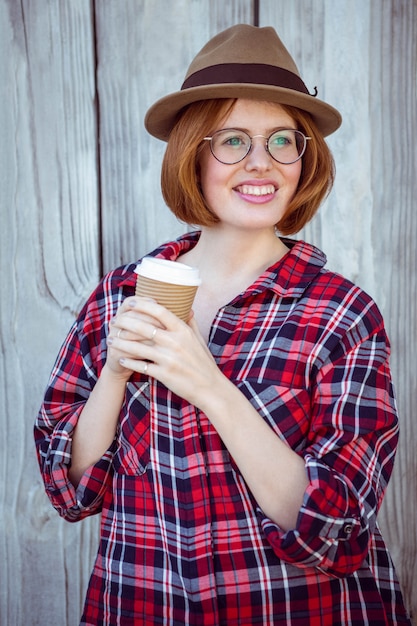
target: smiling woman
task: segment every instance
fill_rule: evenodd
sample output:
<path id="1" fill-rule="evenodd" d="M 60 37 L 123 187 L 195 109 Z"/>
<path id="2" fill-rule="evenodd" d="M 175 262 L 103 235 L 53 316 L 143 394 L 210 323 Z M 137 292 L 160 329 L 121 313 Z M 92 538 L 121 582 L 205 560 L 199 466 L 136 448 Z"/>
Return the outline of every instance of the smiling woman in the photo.
<path id="1" fill-rule="evenodd" d="M 264 250 L 277 248 L 278 239 L 275 234 L 275 228 L 284 216 L 298 186 L 302 165 L 299 157 L 285 164 L 276 161 L 265 147 L 264 141 L 255 141 L 245 155 L 231 163 L 226 164 L 220 161 L 206 145 L 201 152 L 198 163 L 200 171 L 199 181 L 202 195 L 209 209 L 218 219 L 216 231 L 220 230 L 220 225 L 237 226 L 239 229 L 249 227 L 251 241 L 255 238 L 254 228 L 258 236 L 262 235 Z M 222 123 L 225 128 L 245 128 L 254 136 L 260 134 L 265 137 L 271 134 L 271 129 L 292 127 L 295 121 L 283 110 L 279 104 L 239 99 Z M 258 207 L 258 211 L 253 210 L 254 204 Z M 259 192 L 266 189 L 266 193 Z"/>
<path id="2" fill-rule="evenodd" d="M 311 244 L 282 236 L 297 232 L 314 214 L 333 182 L 333 161 L 324 137 L 337 129 L 342 120 L 334 108 L 309 94 L 292 59 L 273 29 L 236 25 L 213 38 L 193 60 L 181 90 L 156 102 L 145 117 L 149 132 L 168 142 L 161 181 L 168 206 L 179 218 L 199 228 L 161 246 L 148 255 L 193 266 L 202 278 L 190 317 L 185 322 L 155 300 L 134 295 L 137 262 L 111 271 L 90 296 L 61 349 L 34 429 L 39 461 L 49 499 L 64 518 L 74 522 L 101 511 L 101 540 L 80 623 L 90 626 L 101 624 L 236 626 L 285 623 L 295 626 L 337 626 L 371 624 L 410 624 L 396 576 L 376 519 L 391 472 L 398 439 L 398 423 L 389 363 L 389 345 L 380 311 L 369 295 L 346 279 L 325 269 L 326 256 Z"/>
<path id="3" fill-rule="evenodd" d="M 164 199 L 174 214 L 183 222 L 205 226 L 217 223 L 217 217 L 210 209 L 201 193 L 199 177 L 199 156 L 206 149 L 207 135 L 213 133 L 213 129 L 224 127 L 225 121 L 235 104 L 235 100 L 219 99 L 198 101 L 189 105 L 170 133 L 162 166 L 161 185 Z M 286 236 L 299 232 L 316 213 L 321 203 L 331 190 L 334 179 L 334 165 L 333 158 L 323 136 L 311 121 L 311 117 L 300 109 L 286 105 L 281 105 L 281 109 L 287 113 L 288 117 L 304 136 L 308 138 L 302 158 L 302 170 L 298 188 L 278 226 L 279 232 Z"/>

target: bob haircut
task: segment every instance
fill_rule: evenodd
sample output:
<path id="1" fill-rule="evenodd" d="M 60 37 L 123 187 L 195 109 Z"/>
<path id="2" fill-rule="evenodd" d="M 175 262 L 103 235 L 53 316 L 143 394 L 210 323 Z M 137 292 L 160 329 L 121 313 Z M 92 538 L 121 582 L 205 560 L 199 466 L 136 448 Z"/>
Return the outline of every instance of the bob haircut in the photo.
<path id="1" fill-rule="evenodd" d="M 162 165 L 161 178 L 161 186 L 164 199 L 170 209 L 179 220 L 190 225 L 210 226 L 218 222 L 218 218 L 209 208 L 202 194 L 199 182 L 199 158 L 203 149 L 207 149 L 207 144 L 201 139 L 213 132 L 234 106 L 236 99 L 213 99 L 190 104 L 184 111 L 171 132 Z M 308 113 L 297 108 L 286 105 L 280 105 L 294 120 L 296 127 L 311 138 L 302 159 L 302 170 L 297 190 L 281 220 L 275 225 L 281 235 L 288 235 L 297 233 L 313 218 L 323 200 L 329 193 L 333 185 L 335 171 L 333 157 L 323 137 Z"/>

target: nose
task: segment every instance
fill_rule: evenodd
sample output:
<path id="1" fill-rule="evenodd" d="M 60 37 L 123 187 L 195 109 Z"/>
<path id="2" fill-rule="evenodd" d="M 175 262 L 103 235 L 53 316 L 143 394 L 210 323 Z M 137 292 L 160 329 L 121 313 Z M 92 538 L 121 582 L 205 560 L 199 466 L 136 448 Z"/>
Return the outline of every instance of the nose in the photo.
<path id="1" fill-rule="evenodd" d="M 246 161 L 245 166 L 248 171 L 255 170 L 269 170 L 272 166 L 272 158 L 266 148 L 266 138 L 262 135 L 254 135 L 252 138 L 252 143 L 251 148 L 245 160 Z"/>

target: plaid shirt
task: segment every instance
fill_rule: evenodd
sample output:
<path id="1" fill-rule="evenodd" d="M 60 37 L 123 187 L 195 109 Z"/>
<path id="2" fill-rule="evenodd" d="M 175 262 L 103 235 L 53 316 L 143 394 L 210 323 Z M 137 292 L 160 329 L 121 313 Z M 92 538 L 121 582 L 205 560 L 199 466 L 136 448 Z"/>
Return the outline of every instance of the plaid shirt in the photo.
<path id="1" fill-rule="evenodd" d="M 82 624 L 94 625 L 237 626 L 285 624 L 295 626 L 409 624 L 393 566 L 375 520 L 393 465 L 399 431 L 388 363 L 389 348 L 380 313 L 371 299 L 349 281 L 324 269 L 325 255 L 309 244 L 285 240 L 291 252 L 265 272 L 254 284 L 218 312 L 211 329 L 209 347 L 221 370 L 233 381 L 268 423 L 273 432 L 304 458 L 309 482 L 295 528 L 285 532 L 263 514 L 224 445 L 205 415 L 153 379 L 135 373 L 128 383 L 114 444 L 84 476 L 76 492 L 68 480 L 72 434 L 80 414 L 105 362 L 108 325 L 124 298 L 135 293 L 134 264 L 106 275 L 83 309 L 58 355 L 35 428 L 38 457 L 48 496 L 59 513 L 71 522 L 102 511 L 100 547 L 87 593 Z M 152 254 L 173 260 L 194 245 L 199 235 L 194 232 L 159 248 Z"/>

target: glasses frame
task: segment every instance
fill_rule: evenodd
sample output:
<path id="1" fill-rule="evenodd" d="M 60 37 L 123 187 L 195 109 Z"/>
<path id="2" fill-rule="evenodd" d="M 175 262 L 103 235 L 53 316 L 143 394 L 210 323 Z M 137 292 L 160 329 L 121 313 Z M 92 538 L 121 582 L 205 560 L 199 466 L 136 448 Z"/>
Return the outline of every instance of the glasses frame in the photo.
<path id="1" fill-rule="evenodd" d="M 307 142 L 313 138 L 307 136 L 300 130 L 292 128 L 279 128 L 273 131 L 268 137 L 261 134 L 250 136 L 247 132 L 240 129 L 232 128 L 224 128 L 214 132 L 211 136 L 204 137 L 203 141 L 210 141 L 210 151 L 214 158 L 220 163 L 228 165 L 234 165 L 244 160 L 248 156 L 252 149 L 253 145 L 253 139 L 255 138 L 262 137 L 265 141 L 265 150 L 274 161 L 284 165 L 289 165 L 294 163 L 301 159 L 305 152 L 307 147 Z M 220 133 L 225 132 L 226 131 L 234 131 L 245 134 L 250 140 L 249 146 L 245 155 L 232 163 L 225 162 L 219 159 L 214 152 L 213 147 L 213 138 Z M 289 131 L 296 132 L 304 138 L 304 146 L 300 154 L 295 160 L 288 162 L 282 162 L 272 155 L 269 148 L 269 141 L 278 131 Z"/>

